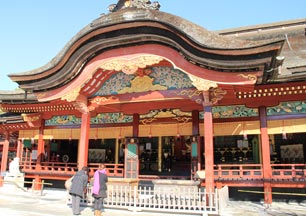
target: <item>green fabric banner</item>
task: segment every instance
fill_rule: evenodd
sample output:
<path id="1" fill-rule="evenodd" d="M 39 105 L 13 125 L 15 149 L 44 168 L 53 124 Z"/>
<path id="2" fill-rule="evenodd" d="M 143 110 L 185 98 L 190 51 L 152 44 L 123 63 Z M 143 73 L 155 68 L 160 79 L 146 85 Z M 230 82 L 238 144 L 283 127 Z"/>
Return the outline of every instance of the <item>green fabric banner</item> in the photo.
<path id="1" fill-rule="evenodd" d="M 24 147 L 29 148 L 31 148 L 32 147 L 31 142 L 31 140 L 30 139 L 27 139 L 23 140 L 23 143 Z"/>

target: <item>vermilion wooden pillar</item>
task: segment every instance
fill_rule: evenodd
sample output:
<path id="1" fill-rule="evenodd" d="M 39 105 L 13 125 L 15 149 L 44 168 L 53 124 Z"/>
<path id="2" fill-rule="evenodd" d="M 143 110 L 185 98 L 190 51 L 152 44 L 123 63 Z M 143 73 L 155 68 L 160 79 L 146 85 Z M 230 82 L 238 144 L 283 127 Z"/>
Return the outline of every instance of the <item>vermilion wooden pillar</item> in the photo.
<path id="1" fill-rule="evenodd" d="M 212 110 L 212 106 L 210 105 L 204 105 L 204 129 L 205 157 L 205 183 L 206 191 L 209 192 L 214 192 L 214 170 L 213 165 L 214 167 L 213 148 L 213 123 Z"/>
<path id="2" fill-rule="evenodd" d="M 22 146 L 23 148 L 22 144 L 23 144 L 21 140 L 19 138 L 18 141 L 17 148 L 16 157 L 21 159 L 22 155 L 21 156 L 22 152 Z"/>
<path id="3" fill-rule="evenodd" d="M 194 136 L 198 135 L 200 134 L 199 123 L 199 111 L 197 110 L 193 110 L 192 113 L 192 132 Z"/>
<path id="4" fill-rule="evenodd" d="M 268 133 L 267 120 L 266 107 L 261 107 L 259 108 L 260 122 L 261 141 L 262 161 L 263 168 L 264 188 L 264 203 L 267 204 L 271 204 L 272 202 L 272 190 L 270 181 L 272 177 L 272 172 L 270 160 L 270 153 L 269 138 Z"/>
<path id="5" fill-rule="evenodd" d="M 0 169 L 1 173 L 2 173 L 6 172 L 7 168 L 8 157 L 9 143 L 9 132 L 6 132 L 5 135 L 5 141 L 2 143 L 3 147 L 2 156 L 1 167 L 1 171 Z M 4 178 L 1 174 L 0 178 L 1 178 L 0 185 L 1 187 L 3 186 L 3 182 Z"/>
<path id="6" fill-rule="evenodd" d="M 41 164 L 44 153 L 44 140 L 43 138 L 44 134 L 44 130 L 45 122 L 44 120 L 41 121 L 41 125 L 39 129 L 38 146 L 37 151 L 37 155 L 36 168 L 35 166 L 36 172 L 40 172 L 41 170 Z M 35 181 L 34 190 L 41 190 L 42 186 L 41 183 L 42 182 L 40 176 L 38 175 L 35 176 Z"/>
<path id="7" fill-rule="evenodd" d="M 85 166 L 87 166 L 88 162 L 88 155 L 89 141 L 90 123 L 90 113 L 82 113 L 82 117 L 81 130 L 80 139 L 78 149 L 78 170 L 80 170 Z"/>
<path id="8" fill-rule="evenodd" d="M 137 114 L 133 114 L 133 137 L 138 137 L 139 135 L 139 118 L 140 118 L 139 114 L 135 113 Z"/>

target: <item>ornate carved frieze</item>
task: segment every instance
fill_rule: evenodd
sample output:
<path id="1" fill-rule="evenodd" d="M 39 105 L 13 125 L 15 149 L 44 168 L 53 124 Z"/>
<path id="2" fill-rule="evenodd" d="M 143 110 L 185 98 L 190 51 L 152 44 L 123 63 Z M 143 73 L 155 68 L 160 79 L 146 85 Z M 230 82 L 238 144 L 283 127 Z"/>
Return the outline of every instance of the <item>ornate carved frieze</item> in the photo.
<path id="1" fill-rule="evenodd" d="M 113 96 L 111 97 L 98 97 L 100 96 L 96 97 L 90 100 L 91 105 L 92 104 L 103 105 L 106 104 L 104 103 L 114 98 Z"/>
<path id="2" fill-rule="evenodd" d="M 115 100 L 116 98 L 112 96 L 108 97 L 103 97 L 97 96 L 90 100 L 90 105 L 88 107 L 89 111 L 93 111 L 94 110 L 99 106 L 106 105 L 107 103 L 108 102 L 112 100 Z"/>
<path id="3" fill-rule="evenodd" d="M 108 70 L 121 71 L 127 74 L 132 74 L 136 73 L 139 68 L 144 68 L 158 63 L 163 60 L 163 58 L 159 56 L 151 55 L 140 55 L 142 56 L 138 56 L 131 58 L 124 57 L 120 58 L 113 59 L 107 62 L 106 62 L 100 66 L 101 69 Z"/>
<path id="4" fill-rule="evenodd" d="M 212 108 L 213 112 L 213 117 L 217 119 L 222 118 L 231 118 L 248 117 L 254 117 L 258 116 L 258 109 L 256 108 L 250 108 L 246 107 L 243 105 L 238 105 L 234 106 L 217 106 Z"/>
<path id="5" fill-rule="evenodd" d="M 55 126 L 62 125 L 60 126 L 67 125 L 80 125 L 81 123 L 81 118 L 77 118 L 76 116 L 72 115 L 65 115 L 61 116 L 53 116 L 52 118 L 45 121 L 45 125 L 48 126 Z"/>
<path id="6" fill-rule="evenodd" d="M 7 111 L 1 104 L 0 106 L 0 113 L 4 112 L 8 112 Z"/>
<path id="7" fill-rule="evenodd" d="M 253 74 L 239 74 L 236 76 L 239 76 L 251 81 L 253 81 L 253 83 L 256 83 L 257 79 L 257 76 Z"/>
<path id="8" fill-rule="evenodd" d="M 220 101 L 227 93 L 227 91 L 220 88 L 215 88 L 210 90 L 210 95 L 212 104 L 217 104 L 219 100 Z"/>
<path id="9" fill-rule="evenodd" d="M 212 105 L 216 105 L 227 93 L 227 91 L 220 88 L 212 88 L 207 91 L 203 91 L 203 106 Z"/>
<path id="10" fill-rule="evenodd" d="M 152 2 L 149 0 L 118 0 L 120 1 L 116 4 L 111 4 L 108 8 L 110 12 L 115 12 L 121 9 L 126 8 L 138 8 L 155 10 L 159 10 L 160 6 L 159 2 L 156 1 Z"/>
<path id="11" fill-rule="evenodd" d="M 168 87 L 157 84 L 154 85 L 153 82 L 153 78 L 151 78 L 148 76 L 141 76 L 143 77 L 136 76 L 131 82 L 131 87 L 127 87 L 123 89 L 118 92 L 119 94 L 130 93 L 145 92 L 150 91 L 167 90 L 167 88 Z"/>
<path id="12" fill-rule="evenodd" d="M 126 115 L 123 113 L 119 112 L 117 113 L 101 113 L 99 114 L 95 117 L 91 118 L 91 124 L 106 124 L 123 123 L 132 123 L 133 121 L 133 115 Z"/>
<path id="13" fill-rule="evenodd" d="M 155 117 L 153 118 L 146 119 L 142 119 L 141 118 L 140 123 L 144 125 L 152 123 L 152 122 L 157 120 Z"/>
<path id="14" fill-rule="evenodd" d="M 154 80 L 145 79 L 149 81 L 146 85 L 147 87 L 153 85 L 155 89 L 159 86 L 163 86 L 162 89 L 166 86 L 168 90 L 181 89 L 187 89 L 194 88 L 190 79 L 187 74 L 183 72 L 178 69 L 174 69 L 173 67 L 165 66 L 155 66 L 151 67 L 142 69 L 138 69 L 136 73 L 131 75 L 128 75 L 122 72 L 117 72 L 119 73 L 114 74 L 107 80 L 105 82 L 100 88 L 93 96 L 105 96 L 115 94 L 117 94 L 124 89 L 128 87 L 131 88 L 131 84 L 132 80 L 134 80 L 136 76 L 142 77 L 147 76 Z M 146 81 L 140 77 L 138 81 Z"/>
<path id="15" fill-rule="evenodd" d="M 187 123 L 193 120 L 192 119 L 191 117 L 177 117 L 175 118 L 174 119 L 181 123 Z"/>
<path id="16" fill-rule="evenodd" d="M 20 115 L 22 116 L 24 121 L 28 123 L 27 124 L 31 127 L 35 127 L 36 125 L 36 127 L 41 125 L 41 115 L 39 114 L 24 114 Z"/>
<path id="17" fill-rule="evenodd" d="M 306 101 L 291 101 L 287 102 L 281 102 L 278 106 L 270 107 L 267 108 L 267 114 L 268 116 L 279 115 L 298 114 L 302 114 L 301 113 L 305 114 L 306 112 Z"/>
<path id="18" fill-rule="evenodd" d="M 82 87 L 77 87 L 73 89 L 67 94 L 62 97 L 61 100 L 66 100 L 67 102 L 71 102 L 76 100 L 78 98 L 81 88 Z"/>
<path id="19" fill-rule="evenodd" d="M 186 112 L 182 111 L 179 109 L 159 109 L 157 110 L 152 110 L 148 113 L 140 116 L 140 122 L 143 124 L 149 124 L 158 119 L 166 118 L 171 119 L 173 119 L 179 122 L 183 122 L 184 123 L 189 122 L 192 118 L 192 113 L 190 112 Z"/>
<path id="20" fill-rule="evenodd" d="M 194 76 L 190 74 L 189 75 L 190 79 L 191 79 L 194 86 L 200 91 L 208 91 L 209 89 L 218 87 L 218 84 L 217 83 L 210 80 L 208 80 Z"/>
<path id="21" fill-rule="evenodd" d="M 179 92 L 178 92 L 177 96 L 178 95 L 186 96 L 191 99 L 195 97 L 197 97 L 202 94 L 202 91 L 200 91 L 196 89 L 195 90 L 193 89 L 185 89 L 187 90 L 183 90 Z"/>

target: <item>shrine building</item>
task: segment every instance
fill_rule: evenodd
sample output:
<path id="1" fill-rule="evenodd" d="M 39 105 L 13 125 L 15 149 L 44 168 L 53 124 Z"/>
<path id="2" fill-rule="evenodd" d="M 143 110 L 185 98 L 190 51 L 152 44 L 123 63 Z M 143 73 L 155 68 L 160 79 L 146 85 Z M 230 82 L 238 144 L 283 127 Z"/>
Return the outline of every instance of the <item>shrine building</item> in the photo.
<path id="1" fill-rule="evenodd" d="M 110 177 L 141 180 L 160 179 L 192 180 L 198 177 L 207 192 L 226 186 L 236 188 L 254 187 L 262 191 L 265 203 L 272 203 L 272 192 L 285 188 L 305 188 L 306 122 L 306 19 L 295 20 L 217 31 L 210 31 L 178 16 L 161 11 L 158 2 L 121 0 L 109 7 L 109 13 L 102 15 L 79 31 L 49 63 L 27 72 L 8 74 L 9 78 L 20 87 L 15 91 L 0 91 L 1 174 L 8 170 L 8 159 L 20 158 L 20 169 L 27 179 L 33 179 L 37 182 L 67 179 L 83 166 L 89 166 L 91 176 L 101 162 L 106 164 Z M 205 171 L 205 179 L 198 176 L 199 171 Z"/>

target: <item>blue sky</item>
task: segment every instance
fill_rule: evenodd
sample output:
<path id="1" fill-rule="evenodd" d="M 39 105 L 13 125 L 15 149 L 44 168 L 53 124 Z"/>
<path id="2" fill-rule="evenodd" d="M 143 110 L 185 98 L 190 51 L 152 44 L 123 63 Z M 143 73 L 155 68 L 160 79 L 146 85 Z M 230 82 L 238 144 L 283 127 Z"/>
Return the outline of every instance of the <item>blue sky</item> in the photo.
<path id="1" fill-rule="evenodd" d="M 0 2 L 0 26 L 1 30 L 0 39 L 0 90 L 14 90 L 18 86 L 7 77 L 7 74 L 23 72 L 34 69 L 44 65 L 52 59 L 76 33 L 93 20 L 97 18 L 103 13 L 108 13 L 107 7 L 111 4 L 117 3 L 117 0 L 8 0 Z M 180 16 L 201 26 L 209 30 L 218 30 L 252 25 L 269 23 L 297 19 L 302 18 L 306 18 L 306 0 L 292 0 L 288 1 L 278 0 L 190 0 L 158 0 L 161 5 L 160 10 L 166 12 Z"/>

